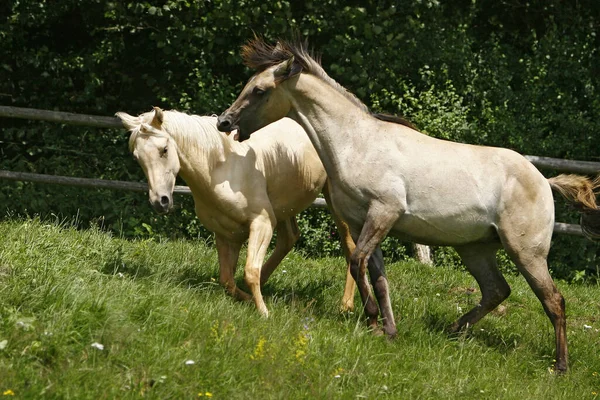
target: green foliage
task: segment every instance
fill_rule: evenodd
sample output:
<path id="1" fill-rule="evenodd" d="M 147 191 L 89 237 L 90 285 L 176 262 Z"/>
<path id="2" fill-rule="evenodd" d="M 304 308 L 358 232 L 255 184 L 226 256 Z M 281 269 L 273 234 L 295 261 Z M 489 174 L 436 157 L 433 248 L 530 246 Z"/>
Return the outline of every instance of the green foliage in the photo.
<path id="1" fill-rule="evenodd" d="M 240 63 L 239 47 L 256 32 L 269 40 L 292 37 L 294 30 L 307 37 L 331 76 L 357 95 L 375 111 L 405 115 L 427 134 L 451 140 L 512 148 L 524 154 L 598 161 L 600 149 L 596 136 L 600 128 L 600 37 L 599 33 L 600 3 L 590 0 L 567 2 L 556 0 L 520 2 L 492 1 L 351 2 L 335 0 L 294 2 L 288 1 L 229 0 L 201 1 L 182 0 L 126 1 L 68 0 L 57 2 L 32 0 L 7 0 L 0 4 L 0 54 L 8 55 L 0 60 L 0 104 L 104 115 L 124 111 L 134 114 L 149 110 L 154 105 L 202 114 L 219 113 L 231 103 L 251 73 Z M 9 170 L 136 181 L 143 181 L 143 173 L 127 153 L 126 132 L 1 119 L 0 168 Z M 77 215 L 83 227 L 91 222 L 124 237 L 174 236 L 210 237 L 195 220 L 190 198 L 177 198 L 181 211 L 166 218 L 154 215 L 142 194 L 74 189 L 37 184 L 0 182 L 0 203 L 13 214 L 67 217 Z M 596 270 L 599 246 L 578 239 L 556 238 L 549 263 L 558 277 L 571 278 L 577 271 Z M 302 248 L 309 254 L 334 254 L 338 249 L 331 223 L 320 211 L 310 210 L 304 215 Z M 406 257 L 406 249 L 389 239 L 386 254 L 395 259 Z M 559 202 L 556 220 L 574 223 L 576 216 Z"/>
<path id="2" fill-rule="evenodd" d="M 589 312 L 598 308 L 597 286 L 559 284 L 568 306 L 568 333 L 571 367 L 567 375 L 558 379 L 547 370 L 553 363 L 554 334 L 542 307 L 522 277 L 507 276 L 513 290 L 502 313 L 491 313 L 464 335 L 450 338 L 444 329 L 480 299 L 472 276 L 450 268 L 427 267 L 413 261 L 389 264 L 390 292 L 400 332 L 395 341 L 370 335 L 360 314 L 343 314 L 338 311 L 346 269 L 342 258 L 308 259 L 293 252 L 275 272 L 263 290 L 272 316 L 262 319 L 253 305 L 236 302 L 218 284 L 216 249 L 195 240 L 176 241 L 125 240 L 95 229 L 77 230 L 67 224 L 50 224 L 34 220 L 0 221 L 0 395 L 7 392 L 24 399 L 51 398 L 185 399 L 211 396 L 215 399 L 287 399 L 410 398 L 547 399 L 594 398 L 600 384 L 598 322 Z"/>

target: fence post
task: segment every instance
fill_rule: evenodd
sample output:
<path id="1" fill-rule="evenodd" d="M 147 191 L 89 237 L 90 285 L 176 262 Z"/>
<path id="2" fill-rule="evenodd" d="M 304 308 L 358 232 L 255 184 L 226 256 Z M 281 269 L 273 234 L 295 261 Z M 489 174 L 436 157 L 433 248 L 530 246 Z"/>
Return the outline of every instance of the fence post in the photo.
<path id="1" fill-rule="evenodd" d="M 433 265 L 433 261 L 431 257 L 431 249 L 429 246 L 413 243 L 413 246 L 414 256 L 417 260 L 418 261 L 424 264 L 431 265 Z"/>

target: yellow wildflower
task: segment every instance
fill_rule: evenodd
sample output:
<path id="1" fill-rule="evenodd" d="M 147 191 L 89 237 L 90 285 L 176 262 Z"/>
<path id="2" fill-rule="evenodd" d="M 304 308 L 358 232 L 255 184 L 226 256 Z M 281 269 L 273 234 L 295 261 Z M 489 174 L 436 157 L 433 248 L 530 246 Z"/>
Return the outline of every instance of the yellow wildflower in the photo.
<path id="1" fill-rule="evenodd" d="M 227 321 L 219 322 L 220 321 L 215 321 L 212 326 L 210 335 L 217 343 L 221 343 L 227 336 L 227 335 L 235 333 L 235 326 Z"/>
<path id="2" fill-rule="evenodd" d="M 295 351 L 294 353 L 296 361 L 300 363 L 304 362 L 307 356 L 308 342 L 308 336 L 304 332 L 300 332 L 298 336 L 294 343 Z"/>
<path id="3" fill-rule="evenodd" d="M 3 391 L 3 396 L 13 396 L 16 394 L 10 389 Z"/>
<path id="4" fill-rule="evenodd" d="M 213 396 L 211 392 L 199 392 L 198 395 L 198 397 L 206 397 L 211 398 Z"/>
<path id="5" fill-rule="evenodd" d="M 252 355 L 250 355 L 250 359 L 255 360 L 262 359 L 264 356 L 264 348 L 266 343 L 266 339 L 265 338 L 261 336 L 259 339 L 257 344 Z"/>

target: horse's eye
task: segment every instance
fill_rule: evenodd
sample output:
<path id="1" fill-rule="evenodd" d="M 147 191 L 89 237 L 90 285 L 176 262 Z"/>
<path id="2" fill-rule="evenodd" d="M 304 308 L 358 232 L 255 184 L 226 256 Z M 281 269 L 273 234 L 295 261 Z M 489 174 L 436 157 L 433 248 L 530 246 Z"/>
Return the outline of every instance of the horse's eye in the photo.
<path id="1" fill-rule="evenodd" d="M 162 149 L 161 153 L 161 157 L 163 157 L 167 155 L 168 147 L 166 146 Z"/>
<path id="2" fill-rule="evenodd" d="M 257 87 L 256 86 L 253 90 L 253 94 L 258 95 L 256 96 L 261 96 L 265 94 L 266 91 Z"/>

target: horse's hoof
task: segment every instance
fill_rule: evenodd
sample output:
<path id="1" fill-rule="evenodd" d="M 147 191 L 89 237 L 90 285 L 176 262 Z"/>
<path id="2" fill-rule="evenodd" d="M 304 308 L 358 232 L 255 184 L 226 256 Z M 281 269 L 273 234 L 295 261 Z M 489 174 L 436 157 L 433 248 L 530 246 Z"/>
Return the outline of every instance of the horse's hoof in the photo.
<path id="1" fill-rule="evenodd" d="M 554 374 L 559 376 L 564 375 L 567 373 L 567 364 L 565 363 L 556 363 L 551 371 Z"/>
<path id="2" fill-rule="evenodd" d="M 460 333 L 462 326 L 457 323 L 459 322 L 454 322 L 448 329 L 449 333 L 454 335 Z"/>
<path id="3" fill-rule="evenodd" d="M 370 329 L 371 333 L 375 336 L 377 337 L 382 336 L 386 335 L 385 334 L 382 328 L 381 328 L 377 326 Z"/>
<path id="4" fill-rule="evenodd" d="M 449 328 L 449 333 L 455 335 L 467 330 L 472 325 L 468 323 L 462 324 L 458 321 L 455 321 Z"/>
<path id="5" fill-rule="evenodd" d="M 349 303 L 345 302 L 342 302 L 340 306 L 340 312 L 343 313 L 349 313 L 354 311 L 354 304 Z"/>
<path id="6" fill-rule="evenodd" d="M 395 340 L 397 336 L 397 330 L 392 330 L 394 331 L 385 331 L 385 333 L 388 339 L 391 341 Z"/>

